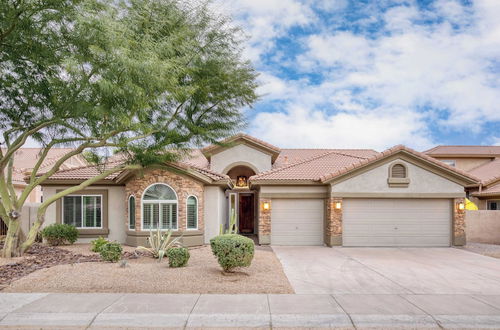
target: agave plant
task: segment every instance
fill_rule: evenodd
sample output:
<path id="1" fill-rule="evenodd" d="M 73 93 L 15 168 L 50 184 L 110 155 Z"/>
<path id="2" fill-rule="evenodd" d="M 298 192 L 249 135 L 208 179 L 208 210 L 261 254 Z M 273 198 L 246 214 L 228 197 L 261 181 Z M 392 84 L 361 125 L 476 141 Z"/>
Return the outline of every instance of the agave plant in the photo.
<path id="1" fill-rule="evenodd" d="M 172 234 L 172 230 L 168 230 L 167 232 L 162 233 L 159 227 L 156 232 L 150 230 L 150 235 L 147 240 L 150 247 L 146 247 L 142 246 L 137 247 L 138 250 L 143 250 L 151 253 L 154 258 L 158 258 L 160 262 L 164 256 L 169 248 L 173 247 L 182 246 L 180 242 L 181 236 L 173 239 L 171 238 Z"/>

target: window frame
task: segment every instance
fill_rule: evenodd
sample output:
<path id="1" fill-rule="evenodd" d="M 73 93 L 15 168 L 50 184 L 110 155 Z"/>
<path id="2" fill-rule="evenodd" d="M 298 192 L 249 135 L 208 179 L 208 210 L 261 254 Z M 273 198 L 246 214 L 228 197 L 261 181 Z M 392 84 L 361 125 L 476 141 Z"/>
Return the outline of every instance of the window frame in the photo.
<path id="1" fill-rule="evenodd" d="M 188 195 L 186 199 L 186 230 L 198 230 L 199 228 L 199 201 L 197 196 L 193 195 Z M 192 198 L 190 197 L 194 197 L 196 204 L 196 227 L 194 228 L 189 228 L 188 223 L 188 206 L 189 198 Z"/>
<path id="2" fill-rule="evenodd" d="M 388 175 L 387 182 L 389 187 L 392 188 L 406 188 L 410 185 L 409 171 L 408 167 L 404 162 L 400 161 L 394 161 L 388 168 Z M 398 177 L 393 177 L 393 167 L 398 165 L 403 166 L 405 170 L 405 177 L 400 178 Z"/>
<path id="3" fill-rule="evenodd" d="M 457 168 L 456 167 L 456 160 L 454 159 L 441 159 L 441 163 L 442 162 L 449 166 Z"/>
<path id="4" fill-rule="evenodd" d="M 492 211 L 500 211 L 500 199 L 493 199 L 495 200 L 491 199 L 493 200 L 487 200 L 487 202 L 486 209 Z M 497 209 L 495 210 L 490 209 L 490 203 L 493 202 L 497 204 Z"/>
<path id="5" fill-rule="evenodd" d="M 160 231 L 166 231 L 171 230 L 175 231 L 179 230 L 179 197 L 176 191 L 169 185 L 165 183 L 153 183 L 145 188 L 141 196 L 141 231 L 148 232 L 152 230 L 156 230 L 159 228 L 153 229 L 151 228 L 145 229 L 144 222 L 144 204 L 159 204 L 159 219 L 158 223 Z M 156 185 L 162 185 L 166 186 L 172 190 L 175 194 L 176 200 L 144 200 L 144 195 L 148 189 Z M 161 219 L 162 209 L 161 204 L 175 204 L 176 210 L 176 224 L 175 228 L 161 228 Z"/>
<path id="6" fill-rule="evenodd" d="M 103 229 L 104 221 L 104 216 L 103 212 L 104 206 L 103 207 L 104 199 L 104 198 L 102 194 L 70 194 L 65 196 L 64 196 L 60 199 L 62 199 L 61 206 L 61 224 L 65 224 L 64 220 L 65 198 L 68 197 L 80 197 L 82 201 L 81 204 L 81 212 L 82 226 L 84 223 L 84 215 L 83 217 L 84 209 L 84 205 L 83 201 L 84 197 L 100 197 L 100 206 L 101 226 L 99 227 L 74 227 L 80 230 L 91 229 Z"/>
<path id="7" fill-rule="evenodd" d="M 135 195 L 131 194 L 128 199 L 128 229 L 131 230 L 135 230 L 136 226 L 136 210 L 137 206 L 136 203 L 136 199 Z M 134 214 L 133 212 L 134 220 L 134 226 L 132 229 L 131 224 L 131 218 L 132 214 L 130 211 L 130 201 L 133 197 L 134 201 Z"/>

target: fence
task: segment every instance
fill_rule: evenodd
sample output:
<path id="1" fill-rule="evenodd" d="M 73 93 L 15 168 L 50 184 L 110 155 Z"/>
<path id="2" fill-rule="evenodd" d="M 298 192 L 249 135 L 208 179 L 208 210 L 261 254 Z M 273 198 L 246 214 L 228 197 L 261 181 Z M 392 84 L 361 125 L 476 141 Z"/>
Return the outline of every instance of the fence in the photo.
<path id="1" fill-rule="evenodd" d="M 466 225 L 466 233 L 467 241 L 470 242 L 494 244 L 500 244 L 500 211 L 486 210 L 469 211 L 468 210 L 465 217 Z"/>
<path id="2" fill-rule="evenodd" d="M 21 228 L 24 233 L 27 233 L 36 219 L 36 215 L 40 204 L 38 203 L 26 203 L 23 207 L 21 213 Z M 1 218 L 0 220 L 0 236 L 6 235 L 8 227 Z"/>

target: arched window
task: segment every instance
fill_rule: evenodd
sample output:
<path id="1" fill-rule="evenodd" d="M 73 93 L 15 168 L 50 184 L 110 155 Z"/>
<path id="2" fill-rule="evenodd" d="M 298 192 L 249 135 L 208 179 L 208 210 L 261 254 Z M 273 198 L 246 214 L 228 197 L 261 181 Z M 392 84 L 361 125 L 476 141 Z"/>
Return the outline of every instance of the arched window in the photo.
<path id="1" fill-rule="evenodd" d="M 135 203 L 135 198 L 132 194 L 129 198 L 129 206 L 128 210 L 129 214 L 129 229 L 135 229 L 135 218 L 136 220 L 135 212 L 136 208 Z"/>
<path id="2" fill-rule="evenodd" d="M 160 228 L 161 229 L 177 229 L 177 208 L 178 200 L 175 191 L 169 186 L 165 184 L 154 184 L 147 188 L 144 193 L 142 199 L 142 230 L 147 230 Z"/>
<path id="3" fill-rule="evenodd" d="M 406 168 L 404 165 L 400 164 L 396 164 L 392 166 L 391 171 L 391 177 L 394 178 L 405 178 L 407 177 L 407 173 Z"/>
<path id="4" fill-rule="evenodd" d="M 196 197 L 194 196 L 189 196 L 187 199 L 187 206 L 186 210 L 187 218 L 187 229 L 198 229 L 198 202 Z"/>

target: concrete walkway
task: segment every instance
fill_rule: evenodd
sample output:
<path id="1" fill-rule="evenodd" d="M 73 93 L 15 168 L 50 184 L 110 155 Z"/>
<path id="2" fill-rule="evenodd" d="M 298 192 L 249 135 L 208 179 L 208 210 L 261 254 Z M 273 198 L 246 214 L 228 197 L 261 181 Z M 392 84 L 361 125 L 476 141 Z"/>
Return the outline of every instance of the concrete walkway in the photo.
<path id="1" fill-rule="evenodd" d="M 42 294 L 0 293 L 0 327 L 21 328 L 63 328 L 67 327 L 86 328 L 134 328 L 149 327 L 176 328 L 231 327 L 284 328 L 288 327 L 359 328 L 377 327 L 382 329 L 407 327 L 416 328 L 498 328 L 500 324 L 500 295 L 427 295 L 399 294 L 355 295 L 351 294 L 325 295 L 225 295 L 115 294 Z"/>

